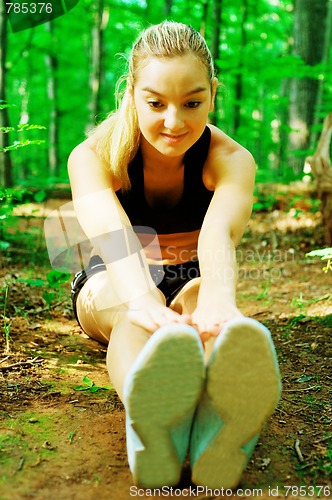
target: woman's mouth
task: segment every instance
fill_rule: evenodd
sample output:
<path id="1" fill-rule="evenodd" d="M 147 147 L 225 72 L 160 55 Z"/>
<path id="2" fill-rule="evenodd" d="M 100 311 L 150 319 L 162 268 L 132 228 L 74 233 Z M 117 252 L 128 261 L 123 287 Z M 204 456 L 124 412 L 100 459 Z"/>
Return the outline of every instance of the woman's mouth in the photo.
<path id="1" fill-rule="evenodd" d="M 160 135 L 162 135 L 165 141 L 171 144 L 177 144 L 179 143 L 186 137 L 187 133 L 181 134 L 167 134 L 163 133 Z"/>

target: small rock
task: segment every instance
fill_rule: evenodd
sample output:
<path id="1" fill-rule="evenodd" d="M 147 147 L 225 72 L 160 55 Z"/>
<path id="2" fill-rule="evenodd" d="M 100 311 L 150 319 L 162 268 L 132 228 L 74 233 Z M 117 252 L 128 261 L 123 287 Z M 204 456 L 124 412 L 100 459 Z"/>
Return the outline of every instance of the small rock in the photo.
<path id="1" fill-rule="evenodd" d="M 262 458 L 257 460 L 256 463 L 257 467 L 264 470 L 271 462 L 271 460 L 268 456 L 267 458 Z"/>
<path id="2" fill-rule="evenodd" d="M 50 450 L 50 451 L 55 450 L 55 448 L 49 441 L 45 441 L 43 445 L 42 444 L 42 448 Z"/>

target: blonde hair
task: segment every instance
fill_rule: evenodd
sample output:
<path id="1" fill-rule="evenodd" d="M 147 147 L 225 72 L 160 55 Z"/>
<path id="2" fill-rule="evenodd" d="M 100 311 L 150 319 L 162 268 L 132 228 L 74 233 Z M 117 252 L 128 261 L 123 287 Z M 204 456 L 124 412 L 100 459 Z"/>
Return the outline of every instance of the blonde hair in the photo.
<path id="1" fill-rule="evenodd" d="M 109 114 L 107 118 L 94 129 L 89 135 L 95 139 L 97 153 L 110 165 L 110 169 L 116 179 L 120 180 L 123 191 L 130 189 L 130 180 L 128 174 L 128 166 L 137 153 L 140 143 L 140 130 L 136 111 L 132 101 L 130 90 L 134 88 L 139 70 L 145 65 L 148 58 L 155 57 L 168 58 L 190 54 L 195 55 L 205 66 L 212 88 L 215 72 L 212 56 L 202 35 L 188 25 L 176 22 L 165 21 L 160 24 L 152 26 L 143 31 L 133 46 L 128 61 L 128 74 L 121 77 L 116 88 L 117 110 Z M 122 93 L 120 87 L 123 82 L 127 83 L 125 89 Z"/>

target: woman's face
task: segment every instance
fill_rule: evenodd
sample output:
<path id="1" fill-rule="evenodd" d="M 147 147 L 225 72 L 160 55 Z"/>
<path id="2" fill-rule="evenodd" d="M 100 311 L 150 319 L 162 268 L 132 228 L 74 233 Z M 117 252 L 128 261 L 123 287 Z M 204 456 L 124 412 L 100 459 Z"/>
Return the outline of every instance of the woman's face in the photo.
<path id="1" fill-rule="evenodd" d="M 149 148 L 169 157 L 181 157 L 198 140 L 205 128 L 209 113 L 212 109 L 214 96 L 204 65 L 193 55 L 185 55 L 167 59 L 155 57 L 151 58 L 145 66 L 138 72 L 137 79 L 133 92 L 133 97 L 138 117 L 144 149 Z"/>

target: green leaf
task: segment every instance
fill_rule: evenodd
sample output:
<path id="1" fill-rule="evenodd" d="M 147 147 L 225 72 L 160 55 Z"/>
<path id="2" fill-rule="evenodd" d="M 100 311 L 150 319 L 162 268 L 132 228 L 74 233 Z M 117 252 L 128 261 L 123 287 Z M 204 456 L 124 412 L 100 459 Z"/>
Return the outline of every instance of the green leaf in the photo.
<path id="1" fill-rule="evenodd" d="M 71 275 L 70 273 L 62 272 L 55 270 L 50 270 L 52 271 L 48 272 L 46 278 L 48 283 L 52 288 L 56 288 L 60 285 L 66 282 L 70 279 L 71 279 Z"/>
<path id="2" fill-rule="evenodd" d="M 28 279 L 18 278 L 17 281 L 20 282 L 25 283 L 31 286 L 33 286 L 40 287 L 45 285 L 45 281 L 41 279 Z"/>
<path id="3" fill-rule="evenodd" d="M 0 110 L 11 107 L 15 107 L 17 105 L 13 104 L 9 104 L 4 101 L 5 100 L 0 100 Z"/>
<path id="4" fill-rule="evenodd" d="M 4 132 L 5 133 L 11 132 L 15 131 L 15 128 L 13 127 L 0 127 L 0 131 Z"/>
<path id="5" fill-rule="evenodd" d="M 51 292 L 52 293 L 48 292 L 45 291 L 42 295 L 42 297 L 49 306 L 51 303 L 55 298 L 56 294 Z"/>
<path id="6" fill-rule="evenodd" d="M 327 259 L 332 258 L 332 247 L 328 247 L 330 248 L 320 249 L 314 250 L 306 254 L 306 256 L 311 257 L 319 257 L 322 259 Z"/>
<path id="7" fill-rule="evenodd" d="M 0 248 L 1 250 L 5 250 L 9 248 L 10 247 L 10 243 L 2 240 L 0 240 Z"/>
<path id="8" fill-rule="evenodd" d="M 304 375 L 302 376 L 297 379 L 296 378 L 296 382 L 301 383 L 310 381 L 312 378 L 312 376 L 306 376 Z"/>
<path id="9" fill-rule="evenodd" d="M 32 124 L 19 124 L 17 128 L 18 133 L 19 132 L 27 130 L 40 129 L 46 129 L 46 127 L 44 126 Z"/>
<path id="10" fill-rule="evenodd" d="M 69 432 L 68 434 L 68 438 L 70 445 L 73 441 L 73 440 L 78 428 L 77 428 L 74 430 Z"/>
<path id="11" fill-rule="evenodd" d="M 5 148 L 0 148 L 1 151 L 5 152 L 10 151 L 14 151 L 18 149 L 18 148 L 25 147 L 31 145 L 39 145 L 46 142 L 44 141 L 46 140 L 26 140 L 24 141 L 16 141 L 11 145 Z"/>
<path id="12" fill-rule="evenodd" d="M 83 384 L 84 383 L 90 388 L 92 388 L 94 386 L 94 382 L 93 382 L 86 376 L 84 376 L 83 380 Z"/>
<path id="13" fill-rule="evenodd" d="M 34 196 L 34 200 L 38 203 L 39 203 L 43 202 L 46 198 L 47 194 L 45 190 L 39 190 Z"/>
<path id="14" fill-rule="evenodd" d="M 80 391 L 84 391 L 89 390 L 90 393 L 95 393 L 99 391 L 100 390 L 109 390 L 112 388 L 109 386 L 102 386 L 100 387 L 98 386 L 86 376 L 85 375 L 83 379 L 83 383 L 84 385 L 77 386 L 75 389 L 75 390 Z"/>

